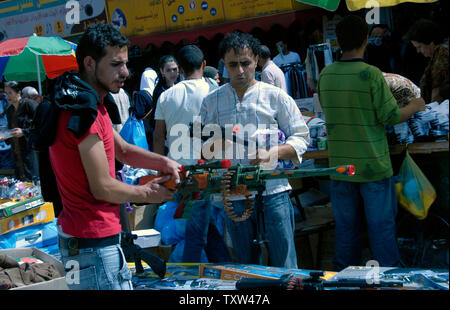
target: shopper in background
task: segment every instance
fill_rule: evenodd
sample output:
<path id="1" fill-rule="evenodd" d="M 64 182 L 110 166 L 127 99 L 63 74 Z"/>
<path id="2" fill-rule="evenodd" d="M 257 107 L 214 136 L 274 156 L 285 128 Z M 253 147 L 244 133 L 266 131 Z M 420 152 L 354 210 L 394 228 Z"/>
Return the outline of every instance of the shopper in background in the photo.
<path id="1" fill-rule="evenodd" d="M 286 80 L 283 72 L 271 59 L 271 55 L 270 50 L 266 45 L 261 45 L 258 62 L 258 64 L 262 69 L 261 77 L 261 81 L 278 87 L 282 89 L 287 92 Z"/>
<path id="2" fill-rule="evenodd" d="M 28 98 L 22 98 L 22 93 L 18 82 L 14 81 L 9 81 L 4 83 L 4 88 L 9 106 L 7 107 L 6 114 L 10 131 L 11 139 L 0 138 L 0 141 L 6 141 L 7 144 L 11 144 L 12 157 L 13 157 L 15 165 L 15 177 L 20 180 L 36 181 L 39 179 L 38 164 L 38 160 L 36 152 L 33 150 L 29 141 L 30 132 L 34 114 L 38 104 L 36 101 Z"/>
<path id="3" fill-rule="evenodd" d="M 203 71 L 203 76 L 211 79 L 215 81 L 218 87 L 221 84 L 220 77 L 218 69 L 215 68 L 211 66 L 206 66 L 204 72 Z"/>
<path id="4" fill-rule="evenodd" d="M 328 138 L 329 166 L 354 165 L 357 173 L 353 176 L 331 176 L 331 199 L 336 226 L 334 267 L 338 272 L 350 265 L 355 266 L 366 265 L 361 263 L 361 242 L 360 235 L 362 204 L 366 219 L 370 246 L 375 260 L 383 267 L 396 267 L 400 265 L 399 253 L 396 238 L 395 218 L 397 213 L 397 199 L 385 127 L 386 123 L 392 125 L 405 121 L 414 113 L 426 109 L 423 98 L 413 98 L 406 107 L 400 108 L 390 90 L 382 73 L 379 69 L 364 62 L 363 58 L 368 40 L 368 25 L 362 18 L 351 15 L 341 19 L 336 28 L 337 41 L 344 55 L 339 60 L 323 69 L 319 77 L 318 86 L 319 99 L 325 114 Z"/>
<path id="5" fill-rule="evenodd" d="M 170 55 L 166 55 L 161 58 L 159 66 L 160 74 L 160 78 L 158 78 L 158 82 L 153 93 L 153 100 L 156 105 L 159 98 L 162 92 L 166 90 L 175 85 L 179 77 L 179 70 L 177 61 L 174 56 Z M 154 111 L 153 114 L 153 123 L 152 127 L 154 130 Z M 155 106 L 154 110 L 156 110 L 156 106 Z"/>
<path id="6" fill-rule="evenodd" d="M 426 58 L 430 58 L 430 60 L 421 79 L 420 85 L 422 96 L 427 104 L 436 101 L 441 102 L 449 98 L 449 48 L 448 43 L 444 45 L 444 40 L 438 25 L 431 21 L 423 19 L 421 19 L 414 24 L 406 36 L 411 42 L 419 53 L 423 54 Z"/>
<path id="7" fill-rule="evenodd" d="M 281 67 L 284 65 L 296 63 L 301 63 L 301 59 L 298 53 L 291 51 L 288 50 L 288 47 L 286 43 L 282 41 L 278 41 L 276 44 L 277 50 L 280 52 L 273 58 L 273 62 L 279 67 Z"/>
<path id="8" fill-rule="evenodd" d="M 201 150 L 195 150 L 192 138 L 180 147 L 188 146 L 181 154 L 178 143 L 180 139 L 177 130 L 171 134 L 171 130 L 181 125 L 187 126 L 194 121 L 194 117 L 199 115 L 202 102 L 205 96 L 218 86 L 209 78 L 205 78 L 203 74 L 206 64 L 203 52 L 196 45 L 187 45 L 176 54 L 180 67 L 180 72 L 184 75 L 185 79 L 162 93 L 158 101 L 155 117 L 156 123 L 154 140 L 155 144 L 155 153 L 164 154 L 164 144 L 166 140 L 169 150 L 168 157 L 173 159 L 184 165 L 196 164 L 201 154 Z M 194 203 L 191 209 L 189 217 L 186 223 L 185 240 L 182 262 L 200 263 L 202 251 L 205 250 L 209 262 L 230 262 L 231 258 L 228 249 L 213 220 L 212 213 L 213 206 L 210 200 L 202 200 Z"/>

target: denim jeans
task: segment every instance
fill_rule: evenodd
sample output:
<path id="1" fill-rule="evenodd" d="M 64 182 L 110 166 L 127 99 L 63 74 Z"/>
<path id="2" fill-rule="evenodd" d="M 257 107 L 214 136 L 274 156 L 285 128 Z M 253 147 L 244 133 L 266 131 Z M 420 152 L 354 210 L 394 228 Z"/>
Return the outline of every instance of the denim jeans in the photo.
<path id="1" fill-rule="evenodd" d="M 217 227 L 212 215 L 212 208 L 215 208 L 209 200 L 202 200 L 194 203 L 191 210 L 190 215 L 186 223 L 185 242 L 183 253 L 183 262 L 197 263 L 201 261 L 202 250 L 204 249 L 209 262 L 217 263 L 228 262 L 233 262 L 227 246 L 222 236 Z"/>
<path id="2" fill-rule="evenodd" d="M 396 229 L 395 220 L 398 210 L 396 192 L 393 177 L 379 181 L 363 183 L 331 180 L 331 199 L 336 226 L 335 237 L 335 255 L 333 261 L 334 267 L 337 272 L 349 266 L 357 266 L 361 265 L 361 254 L 361 241 L 360 234 L 362 209 L 360 205 L 363 205 L 367 225 L 370 247 L 375 260 L 383 267 L 396 267 L 400 266 L 400 261 L 398 248 L 396 240 Z"/>
<path id="3" fill-rule="evenodd" d="M 285 192 L 264 196 L 263 201 L 264 226 L 265 232 L 264 236 L 267 243 L 269 258 L 269 264 L 272 266 L 288 268 L 297 268 L 297 259 L 294 241 L 294 232 L 295 228 L 294 209 L 287 191 Z M 255 209 L 248 220 L 241 222 L 236 222 L 225 215 L 225 221 L 233 246 L 233 251 L 236 257 L 238 263 L 247 264 L 262 264 L 262 259 L 259 247 L 254 245 L 253 242 L 257 237 L 257 227 L 256 204 Z M 245 208 L 245 200 L 232 201 L 232 205 L 236 214 L 240 216 Z"/>
<path id="4" fill-rule="evenodd" d="M 132 276 L 124 256 L 123 251 L 119 244 L 109 246 L 94 248 L 79 249 L 79 255 L 69 256 L 67 250 L 60 248 L 61 256 L 65 271 L 67 286 L 72 290 L 132 290 L 133 288 L 131 280 Z"/>

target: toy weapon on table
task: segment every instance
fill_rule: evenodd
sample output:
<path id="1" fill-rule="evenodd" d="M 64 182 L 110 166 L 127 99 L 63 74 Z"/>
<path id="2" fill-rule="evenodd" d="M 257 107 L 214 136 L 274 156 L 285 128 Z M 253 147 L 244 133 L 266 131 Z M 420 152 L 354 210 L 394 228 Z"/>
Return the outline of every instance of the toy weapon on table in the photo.
<path id="1" fill-rule="evenodd" d="M 181 200 L 174 217 L 187 217 L 190 208 L 195 200 L 205 200 L 212 194 L 222 194 L 222 199 L 225 211 L 230 218 L 235 221 L 245 221 L 250 217 L 254 209 L 255 198 L 252 198 L 252 191 L 256 191 L 261 192 L 265 190 L 266 180 L 297 178 L 334 175 L 347 175 L 352 176 L 356 173 L 353 165 L 347 165 L 327 168 L 307 169 L 262 170 L 260 166 L 247 166 L 239 165 L 231 166 L 231 161 L 226 159 L 208 162 L 206 163 L 201 159 L 197 165 L 186 165 L 182 166 L 182 178 L 180 183 L 176 184 L 172 178 L 164 184 L 168 189 L 176 190 Z M 230 201 L 230 196 L 245 196 L 246 200 L 246 205 L 245 210 L 242 215 L 238 216 L 235 212 Z M 153 175 L 149 175 L 139 178 L 139 184 L 144 184 L 157 177 Z M 188 172 L 187 177 L 184 177 L 185 172 Z"/>
<path id="2" fill-rule="evenodd" d="M 403 281 L 392 280 L 386 281 L 370 282 L 364 279 L 346 279 L 323 281 L 320 277 L 324 276 L 324 271 L 311 271 L 309 277 L 303 279 L 293 274 L 286 274 L 281 276 L 280 279 L 268 279 L 246 278 L 241 279 L 236 282 L 236 289 L 241 290 L 254 289 L 261 288 L 283 290 L 324 290 L 324 288 L 332 288 L 336 289 L 341 288 L 372 288 L 395 287 L 403 287 Z"/>

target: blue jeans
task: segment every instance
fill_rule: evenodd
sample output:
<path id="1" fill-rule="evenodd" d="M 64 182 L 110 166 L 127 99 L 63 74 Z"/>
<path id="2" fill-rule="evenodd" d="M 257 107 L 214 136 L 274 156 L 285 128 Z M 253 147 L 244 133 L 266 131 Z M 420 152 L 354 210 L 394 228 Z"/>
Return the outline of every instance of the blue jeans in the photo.
<path id="1" fill-rule="evenodd" d="M 375 260 L 383 267 L 396 267 L 400 266 L 400 261 L 398 248 L 396 240 L 396 229 L 395 220 L 397 213 L 397 200 L 394 180 L 393 177 L 379 181 L 364 183 L 351 182 L 331 180 L 331 199 L 336 226 L 335 235 L 335 255 L 333 261 L 335 270 L 339 271 L 349 266 L 357 266 L 361 265 L 361 240 L 360 236 L 361 218 L 361 203 L 363 206 L 367 225 L 370 247 Z"/>
<path id="2" fill-rule="evenodd" d="M 89 289 L 98 290 L 132 290 L 133 288 L 131 280 L 132 276 L 126 261 L 122 250 L 119 244 L 104 247 L 80 249 L 78 255 L 69 256 L 67 250 L 60 248 L 61 256 L 65 271 L 67 286 L 72 290 L 85 290 Z"/>
<path id="3" fill-rule="evenodd" d="M 289 196 L 288 192 L 276 193 L 278 194 L 268 195 L 263 197 L 263 206 L 265 237 L 269 254 L 270 265 L 272 266 L 297 269 L 297 258 L 294 241 L 295 222 L 294 215 L 294 209 Z M 249 219 L 242 222 L 236 222 L 225 215 L 225 221 L 233 246 L 233 251 L 236 257 L 238 263 L 247 264 L 262 264 L 262 259 L 259 247 L 253 245 L 253 240 L 257 239 L 257 224 L 256 207 Z M 245 209 L 245 200 L 231 202 L 235 212 L 239 217 Z"/>
<path id="4" fill-rule="evenodd" d="M 202 250 L 204 249 L 209 262 L 217 263 L 228 262 L 233 262 L 227 246 L 213 219 L 212 212 L 213 204 L 208 200 L 202 200 L 194 203 L 192 207 L 190 215 L 186 223 L 185 242 L 183 253 L 183 262 L 197 263 L 201 261 Z"/>

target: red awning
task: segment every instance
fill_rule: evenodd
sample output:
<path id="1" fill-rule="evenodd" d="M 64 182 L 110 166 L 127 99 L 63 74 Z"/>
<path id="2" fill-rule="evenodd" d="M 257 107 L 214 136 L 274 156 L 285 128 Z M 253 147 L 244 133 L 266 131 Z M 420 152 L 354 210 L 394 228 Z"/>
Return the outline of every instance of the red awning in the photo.
<path id="1" fill-rule="evenodd" d="M 323 14 L 320 9 L 308 9 L 304 10 L 298 11 L 275 15 L 258 18 L 249 19 L 215 26 L 207 28 L 196 29 L 188 31 L 184 31 L 139 37 L 129 38 L 132 45 L 136 45 L 144 49 L 150 44 L 160 47 L 166 41 L 173 43 L 175 45 L 184 39 L 192 42 L 196 41 L 201 36 L 202 36 L 209 40 L 213 40 L 214 36 L 220 33 L 226 34 L 236 31 L 240 31 L 246 33 L 250 33 L 253 29 L 258 28 L 262 29 L 264 31 L 269 31 L 272 26 L 278 24 L 286 28 L 288 28 L 291 24 L 297 20 L 301 21 L 303 20 L 307 21 L 311 19 L 316 19 L 319 23 Z"/>

